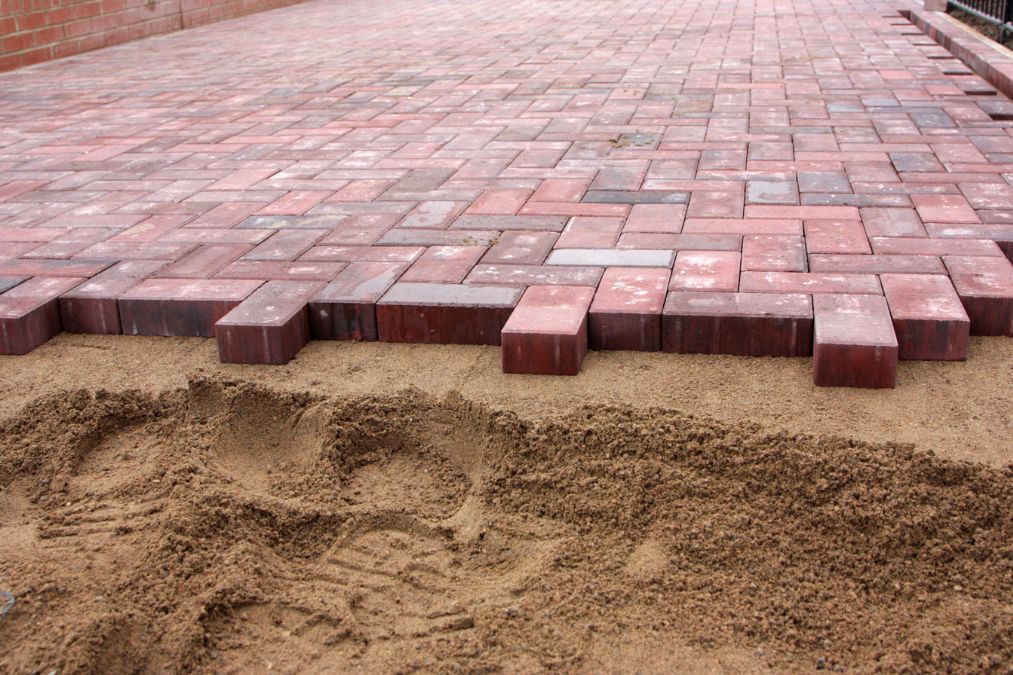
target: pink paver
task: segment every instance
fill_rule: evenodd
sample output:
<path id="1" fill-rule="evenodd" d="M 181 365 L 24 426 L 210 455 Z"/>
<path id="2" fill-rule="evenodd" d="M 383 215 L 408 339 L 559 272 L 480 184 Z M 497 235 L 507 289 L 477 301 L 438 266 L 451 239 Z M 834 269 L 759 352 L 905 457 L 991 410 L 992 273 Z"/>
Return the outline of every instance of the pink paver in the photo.
<path id="1" fill-rule="evenodd" d="M 845 294 L 882 294 L 881 287 L 876 276 L 871 274 L 796 273 L 788 272 L 753 272 L 745 271 L 740 276 L 740 289 L 745 292 L 802 293 L 813 294 L 822 293 Z"/>
<path id="2" fill-rule="evenodd" d="M 861 221 L 812 220 L 805 223 L 805 231 L 806 245 L 808 253 L 865 254 L 872 253 Z"/>
<path id="3" fill-rule="evenodd" d="M 680 204 L 635 204 L 632 208 L 623 228 L 622 233 L 638 232 L 653 233 L 677 233 L 681 232 L 687 209 L 686 205 Z"/>
<path id="4" fill-rule="evenodd" d="M 514 374 L 577 375 L 588 348 L 587 329 L 587 314 L 594 295 L 593 289 L 581 286 L 531 286 L 526 291 L 502 331 L 503 372 Z"/>
<path id="5" fill-rule="evenodd" d="M 927 235 L 921 220 L 914 208 L 894 208 L 868 207 L 861 209 L 861 217 L 865 232 L 869 237 L 926 237 Z"/>
<path id="6" fill-rule="evenodd" d="M 876 254 L 898 255 L 919 255 L 940 256 L 947 255 L 970 256 L 1003 257 L 1003 252 L 995 241 L 975 239 L 941 239 L 919 238 L 887 238 L 875 237 L 870 239 L 873 250 Z"/>
<path id="7" fill-rule="evenodd" d="M 379 262 L 360 262 L 350 264 L 344 269 L 312 299 L 309 306 L 310 312 L 311 336 L 316 339 L 358 340 L 373 341 L 378 339 L 375 304 L 406 270 L 408 265 L 401 263 Z"/>
<path id="8" fill-rule="evenodd" d="M 669 286 L 669 290 L 691 290 L 720 292 L 737 290 L 741 256 L 738 252 L 720 251 L 680 251 L 677 256 Z"/>
<path id="9" fill-rule="evenodd" d="M 869 273 L 874 274 L 895 273 L 947 274 L 939 256 L 917 255 L 857 255 L 835 254 L 814 254 L 809 256 L 809 268 L 814 273 Z"/>
<path id="10" fill-rule="evenodd" d="M 890 310 L 899 347 L 899 358 L 907 360 L 913 359 L 930 360 L 962 360 L 967 358 L 970 327 L 970 321 L 950 280 L 944 275 L 906 274 L 883 274 L 880 278 Z"/>
<path id="11" fill-rule="evenodd" d="M 214 328 L 221 362 L 252 364 L 271 364 L 278 365 L 288 363 L 309 340 L 310 330 L 307 303 L 325 284 L 321 282 L 281 281 L 268 281 L 217 322 Z"/>
<path id="12" fill-rule="evenodd" d="M 671 273 L 669 269 L 612 267 L 606 270 L 595 294 L 589 312 L 588 332 L 590 349 L 597 350 L 659 351 L 661 347 L 661 314 Z"/>
<path id="13" fill-rule="evenodd" d="M 813 297 L 814 319 L 814 381 L 817 386 L 840 386 L 874 388 L 890 388 L 895 387 L 898 345 L 886 299 L 875 295 L 851 295 L 821 294 Z"/>
<path id="14" fill-rule="evenodd" d="M 923 294 L 949 278 L 975 333 L 1007 335 L 1012 331 L 1009 259 L 1013 259 L 1012 121 L 1006 96 L 1013 91 L 1013 61 L 922 11 L 905 14 L 882 0 L 779 6 L 777 31 L 762 9 L 739 2 L 642 0 L 633 12 L 622 3 L 384 0 L 382 12 L 365 3 L 308 3 L 0 75 L 0 279 L 17 279 L 4 295 L 37 278 L 87 280 L 54 303 L 67 330 L 114 331 L 132 311 L 135 333 L 209 334 L 221 311 L 268 283 L 246 306 L 251 312 L 290 284 L 327 283 L 309 302 L 311 338 L 377 339 L 376 305 L 395 283 L 418 284 L 434 303 L 405 306 L 403 340 L 443 341 L 454 321 L 463 336 L 490 332 L 480 313 L 438 304 L 439 285 L 459 287 L 460 297 L 543 286 L 578 287 L 616 308 L 604 346 L 655 348 L 628 312 L 615 275 L 643 278 L 670 274 L 671 293 L 773 296 L 882 295 L 880 276 L 933 275 L 917 283 Z M 274 343 L 249 359 L 281 360 L 302 340 L 293 333 L 263 329 Z M 763 299 L 742 297 L 722 317 L 718 349 L 729 349 L 735 308 Z M 784 354 L 785 337 L 773 331 L 748 351 Z M 904 342 L 909 320 L 895 317 L 903 356 L 919 353 Z M 939 44 L 951 46 L 982 76 L 970 76 Z M 886 297 L 898 314 L 912 291 Z M 38 343 L 38 330 L 15 337 L 21 345 Z M 216 283 L 228 293 L 201 295 Z M 931 39 L 912 24 L 933 27 Z M 221 75 L 209 88 L 206 72 Z"/>
<path id="15" fill-rule="evenodd" d="M 981 221 L 975 211 L 963 196 L 955 195 L 937 195 L 929 194 L 925 195 L 915 194 L 911 198 L 920 217 L 923 222 L 970 223 L 977 223 Z"/>
<path id="16" fill-rule="evenodd" d="M 752 271 L 775 271 L 804 272 L 808 270 L 807 265 L 806 247 L 805 238 L 789 235 L 754 235 L 743 237 L 741 269 Z"/>
<path id="17" fill-rule="evenodd" d="M 435 246 L 429 248 L 414 262 L 402 276 L 400 280 L 406 282 L 460 283 L 488 250 L 484 247 L 478 246 Z"/>
<path id="18" fill-rule="evenodd" d="M 520 264 L 539 265 L 544 262 L 552 248 L 558 238 L 558 234 L 553 232 L 532 232 L 514 231 L 503 233 L 496 242 L 481 259 L 482 263 L 491 264 L 501 263 L 506 264 Z"/>

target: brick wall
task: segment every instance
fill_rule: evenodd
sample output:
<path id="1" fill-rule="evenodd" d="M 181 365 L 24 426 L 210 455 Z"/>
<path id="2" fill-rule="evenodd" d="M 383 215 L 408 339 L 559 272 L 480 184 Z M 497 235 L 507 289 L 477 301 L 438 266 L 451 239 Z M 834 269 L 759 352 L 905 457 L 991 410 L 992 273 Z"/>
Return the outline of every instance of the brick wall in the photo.
<path id="1" fill-rule="evenodd" d="M 0 72 L 152 35 L 170 32 L 240 15 L 296 3 L 302 0 L 0 0 Z"/>

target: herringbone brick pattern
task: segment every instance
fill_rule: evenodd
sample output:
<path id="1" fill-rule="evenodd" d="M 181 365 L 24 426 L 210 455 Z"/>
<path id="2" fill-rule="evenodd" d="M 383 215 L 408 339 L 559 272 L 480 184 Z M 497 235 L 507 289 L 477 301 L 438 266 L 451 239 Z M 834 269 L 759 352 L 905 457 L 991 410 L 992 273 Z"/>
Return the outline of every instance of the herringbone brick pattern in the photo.
<path id="1" fill-rule="evenodd" d="M 510 372 L 575 372 L 586 348 L 813 356 L 817 383 L 892 387 L 898 358 L 965 359 L 969 334 L 1013 333 L 1013 117 L 1011 103 L 898 13 L 902 5 L 871 0 L 499 1 L 319 0 L 306 4 L 0 75 L 0 352 L 23 354 L 59 330 L 128 334 L 217 335 L 223 361 L 285 363 L 309 338 L 500 344 Z"/>

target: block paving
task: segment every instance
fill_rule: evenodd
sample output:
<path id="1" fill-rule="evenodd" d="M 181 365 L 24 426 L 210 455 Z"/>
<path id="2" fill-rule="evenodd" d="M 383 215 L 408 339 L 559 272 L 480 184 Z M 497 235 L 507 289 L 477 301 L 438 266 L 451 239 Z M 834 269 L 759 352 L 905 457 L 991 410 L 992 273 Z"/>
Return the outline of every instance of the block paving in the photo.
<path id="1" fill-rule="evenodd" d="M 25 354 L 60 332 L 213 336 L 226 363 L 285 364 L 311 339 L 500 345 L 507 373 L 576 374 L 588 348 L 764 356 L 812 356 L 818 386 L 894 387 L 898 359 L 966 359 L 969 335 L 1013 335 L 1013 112 L 1010 55 L 979 46 L 945 18 L 896 1 L 840 0 L 831 3 L 718 0 L 600 2 L 389 0 L 368 3 L 319 0 L 163 37 L 152 38 L 0 75 L 0 354 Z"/>

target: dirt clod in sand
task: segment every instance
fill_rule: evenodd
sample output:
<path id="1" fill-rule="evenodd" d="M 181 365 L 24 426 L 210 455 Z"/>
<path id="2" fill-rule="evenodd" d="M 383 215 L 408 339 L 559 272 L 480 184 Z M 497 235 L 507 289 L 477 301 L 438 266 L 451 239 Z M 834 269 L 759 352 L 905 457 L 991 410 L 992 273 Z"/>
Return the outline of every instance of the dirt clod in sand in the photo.
<path id="1" fill-rule="evenodd" d="M 557 421 L 527 422 L 510 413 L 489 411 L 453 396 L 438 401 L 414 391 L 384 398 L 336 399 L 278 393 L 247 384 L 195 379 L 187 389 L 162 394 L 73 392 L 39 400 L 0 426 L 0 587 L 15 593 L 18 605 L 0 621 L 0 671 L 86 671 L 527 670 L 685 669 L 710 664 L 731 670 L 1008 671 L 1013 657 L 1013 479 L 1013 471 L 950 462 L 904 447 L 768 433 L 759 427 L 726 425 L 659 410 L 587 408 Z"/>

